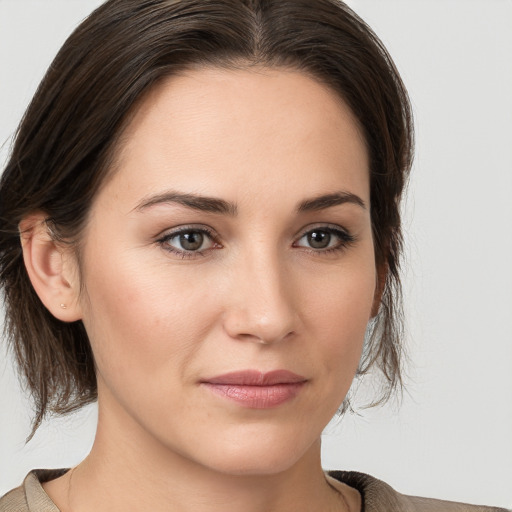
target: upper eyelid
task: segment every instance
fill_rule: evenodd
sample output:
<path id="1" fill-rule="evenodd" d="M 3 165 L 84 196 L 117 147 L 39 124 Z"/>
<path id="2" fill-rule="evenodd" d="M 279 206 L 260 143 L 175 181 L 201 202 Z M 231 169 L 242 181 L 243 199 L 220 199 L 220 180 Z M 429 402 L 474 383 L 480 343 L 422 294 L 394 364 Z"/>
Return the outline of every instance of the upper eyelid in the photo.
<path id="1" fill-rule="evenodd" d="M 213 238 L 218 238 L 217 231 L 209 226 L 205 225 L 184 224 L 173 228 L 168 228 L 158 233 L 154 238 L 161 238 L 179 234 L 184 232 L 197 231 L 205 233 Z M 299 231 L 295 236 L 299 238 L 311 231 L 315 229 L 325 229 L 342 232 L 350 236 L 352 231 L 338 224 L 330 223 L 314 223 L 306 226 Z"/>
<path id="2" fill-rule="evenodd" d="M 178 226 L 171 228 L 167 228 L 155 236 L 156 239 L 177 235 L 184 232 L 196 231 L 205 233 L 213 238 L 219 237 L 215 229 L 205 225 L 196 225 L 192 224 L 186 225 Z M 313 223 L 301 229 L 296 236 L 296 237 L 300 238 L 309 232 L 315 229 L 322 229 L 322 228 L 334 231 L 340 231 L 350 236 L 350 230 L 338 224 L 328 223 Z"/>
<path id="3" fill-rule="evenodd" d="M 338 224 L 326 223 L 320 223 L 316 224 L 311 224 L 302 229 L 299 233 L 298 238 L 302 237 L 308 233 L 316 229 L 321 230 L 322 228 L 328 230 L 336 232 L 340 232 L 345 234 L 348 236 L 352 236 L 351 231 L 344 227 Z"/>
<path id="4" fill-rule="evenodd" d="M 213 239 L 217 237 L 216 231 L 208 226 L 200 225 L 185 225 L 181 226 L 178 226 L 174 228 L 168 228 L 162 231 L 153 238 L 158 239 L 168 238 L 179 235 L 181 233 L 191 232 L 195 231 L 205 233 Z"/>
<path id="5" fill-rule="evenodd" d="M 180 256 L 182 259 L 193 258 L 201 256 L 205 256 L 206 252 L 214 248 L 210 247 L 204 249 L 195 251 L 191 250 L 181 249 L 172 246 L 169 242 L 176 237 L 183 233 L 192 232 L 199 232 L 206 235 L 215 248 L 220 248 L 222 247 L 212 229 L 204 226 L 198 227 L 184 225 L 182 226 L 162 231 L 160 235 L 155 236 L 156 243 L 166 251 Z"/>
<path id="6" fill-rule="evenodd" d="M 350 231 L 336 224 L 324 224 L 326 223 L 315 226 L 310 226 L 302 232 L 302 235 L 298 236 L 293 243 L 295 247 L 302 248 L 305 250 L 320 254 L 325 254 L 335 252 L 343 251 L 348 247 L 358 242 L 358 236 L 354 234 Z M 315 230 L 314 229 L 327 231 L 334 235 L 339 239 L 339 243 L 334 247 L 319 249 L 310 249 L 296 244 L 309 233 Z"/>

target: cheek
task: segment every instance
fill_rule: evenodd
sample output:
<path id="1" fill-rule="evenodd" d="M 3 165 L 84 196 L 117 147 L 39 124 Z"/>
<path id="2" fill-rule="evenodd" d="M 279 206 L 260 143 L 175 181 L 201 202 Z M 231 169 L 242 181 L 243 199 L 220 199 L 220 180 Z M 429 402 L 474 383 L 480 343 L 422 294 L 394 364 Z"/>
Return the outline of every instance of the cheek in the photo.
<path id="1" fill-rule="evenodd" d="M 208 303 L 212 296 L 205 297 L 204 289 L 193 285 L 178 273 L 144 264 L 139 257 L 136 262 L 127 257 L 119 257 L 110 262 L 105 260 L 86 276 L 86 302 L 84 324 L 90 338 L 98 369 L 105 380 L 125 381 L 129 384 L 135 374 L 144 379 L 149 376 L 158 377 L 159 368 L 168 376 L 170 367 L 179 372 L 185 367 L 197 349 L 197 341 L 210 327 L 215 315 L 214 305 Z"/>
<path id="2" fill-rule="evenodd" d="M 308 286 L 303 288 L 301 295 L 304 301 L 303 311 L 307 312 L 307 325 L 313 336 L 312 345 L 318 345 L 317 350 L 322 353 L 324 368 L 331 375 L 338 379 L 340 385 L 345 386 L 350 383 L 358 367 L 368 322 L 371 316 L 376 284 L 376 274 L 372 258 L 368 257 L 366 262 L 364 257 L 360 260 L 347 266 L 338 272 L 334 272 L 314 287 Z"/>

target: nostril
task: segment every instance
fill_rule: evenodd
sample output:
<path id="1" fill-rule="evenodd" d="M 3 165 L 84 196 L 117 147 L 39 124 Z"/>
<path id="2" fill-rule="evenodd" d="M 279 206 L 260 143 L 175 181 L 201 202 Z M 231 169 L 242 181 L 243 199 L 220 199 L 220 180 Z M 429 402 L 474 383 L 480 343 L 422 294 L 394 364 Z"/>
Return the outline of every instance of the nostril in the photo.
<path id="1" fill-rule="evenodd" d="M 280 329 L 277 325 L 272 326 L 266 325 L 264 326 L 255 324 L 251 326 L 251 328 L 242 329 L 237 330 L 232 324 L 230 325 L 227 321 L 225 328 L 229 335 L 233 338 L 243 341 L 251 342 L 265 345 L 269 345 L 287 340 L 293 336 L 295 331 L 286 326 L 284 329 Z"/>

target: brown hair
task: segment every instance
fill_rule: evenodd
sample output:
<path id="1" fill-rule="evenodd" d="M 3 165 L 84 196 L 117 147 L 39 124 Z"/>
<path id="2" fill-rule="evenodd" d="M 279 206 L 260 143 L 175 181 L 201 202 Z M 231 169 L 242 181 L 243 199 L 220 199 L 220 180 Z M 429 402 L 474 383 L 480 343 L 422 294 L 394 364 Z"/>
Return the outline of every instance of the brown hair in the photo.
<path id="1" fill-rule="evenodd" d="M 94 359 L 82 322 L 64 323 L 53 317 L 42 304 L 31 285 L 23 263 L 18 226 L 22 218 L 35 211 L 45 212 L 51 233 L 59 240 L 77 244 L 94 196 L 108 172 L 120 134 L 137 100 L 156 82 L 192 66 L 249 67 L 253 65 L 294 68 L 305 72 L 331 87 L 352 109 L 364 133 L 370 157 L 371 217 L 377 264 L 386 266 L 388 271 L 380 311 L 363 353 L 359 375 L 376 366 L 384 376 L 381 399 L 386 399 L 401 382 L 401 307 L 399 265 L 402 244 L 399 203 L 412 160 L 413 134 L 409 98 L 393 63 L 383 45 L 367 25 L 343 3 L 336 0 L 110 0 L 93 12 L 74 32 L 60 50 L 39 87 L 17 131 L 11 155 L 0 182 L 0 281 L 4 289 L 6 309 L 6 335 L 35 403 L 34 433 L 47 412 L 67 413 L 97 399 Z"/>

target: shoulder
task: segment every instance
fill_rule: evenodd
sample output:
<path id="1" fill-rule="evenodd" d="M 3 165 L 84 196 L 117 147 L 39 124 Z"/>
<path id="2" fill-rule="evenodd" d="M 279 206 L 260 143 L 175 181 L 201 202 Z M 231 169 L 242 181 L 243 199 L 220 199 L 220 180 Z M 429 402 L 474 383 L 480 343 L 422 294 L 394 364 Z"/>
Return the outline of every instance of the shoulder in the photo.
<path id="1" fill-rule="evenodd" d="M 399 493 L 386 483 L 379 480 L 364 473 L 340 471 L 329 471 L 327 474 L 335 479 L 351 486 L 358 490 L 361 494 L 363 502 L 363 512 L 387 512 L 391 510 L 395 512 L 507 512 L 507 509 L 492 507 L 479 506 L 434 499 L 408 496 Z"/>
<path id="2" fill-rule="evenodd" d="M 29 510 L 27 504 L 24 492 L 22 486 L 12 490 L 0 498 L 0 512 L 24 512 Z"/>
<path id="3" fill-rule="evenodd" d="M 21 486 L 10 491 L 0 498 L 0 512 L 60 512 L 45 492 L 41 483 L 54 479 L 63 474 L 68 470 L 62 469 L 56 470 L 34 470 L 29 473 Z"/>

